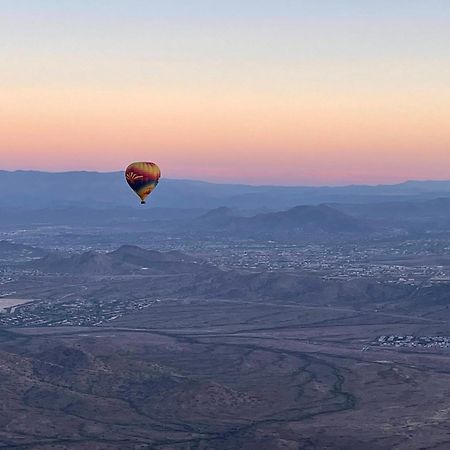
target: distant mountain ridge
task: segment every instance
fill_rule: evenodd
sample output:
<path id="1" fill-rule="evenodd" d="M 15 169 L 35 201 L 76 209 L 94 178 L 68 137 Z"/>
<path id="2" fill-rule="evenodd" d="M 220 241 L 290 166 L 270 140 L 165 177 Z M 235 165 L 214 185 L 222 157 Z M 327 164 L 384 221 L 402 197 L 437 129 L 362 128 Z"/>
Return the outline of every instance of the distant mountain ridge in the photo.
<path id="1" fill-rule="evenodd" d="M 288 230 L 293 230 L 301 232 L 356 232 L 361 231 L 364 227 L 358 220 L 327 205 L 309 206 L 311 205 L 297 206 L 286 211 L 272 213 L 260 214 L 252 218 L 248 219 L 249 223 L 256 228 L 265 228 L 271 230 L 277 229 Z"/>
<path id="2" fill-rule="evenodd" d="M 240 184 L 223 184 L 189 180 L 177 180 L 162 178 L 159 186 L 149 200 L 149 207 L 214 209 L 223 206 L 231 208 L 249 209 L 266 208 L 274 210 L 287 209 L 300 204 L 307 205 L 336 202 L 343 203 L 367 203 L 413 199 L 427 199 L 450 196 L 450 181 L 409 181 L 401 184 L 369 186 L 365 185 L 355 185 L 334 187 L 282 186 L 255 186 Z M 100 173 L 96 172 L 73 172 L 53 173 L 30 171 L 0 171 L 0 208 L 10 207 L 39 209 L 44 208 L 79 207 L 105 208 L 114 207 L 139 207 L 137 199 L 125 182 L 123 172 Z"/>
<path id="3" fill-rule="evenodd" d="M 371 230 L 361 221 L 345 213 L 326 205 L 313 206 L 309 205 L 302 205 L 279 212 L 258 214 L 250 217 L 235 216 L 230 208 L 218 208 L 205 214 L 195 221 L 195 225 L 204 230 L 251 236 L 255 238 L 260 237 L 265 237 L 269 239 L 276 239 L 286 237 L 292 237 L 304 235 L 314 235 L 332 233 L 352 233 Z"/>

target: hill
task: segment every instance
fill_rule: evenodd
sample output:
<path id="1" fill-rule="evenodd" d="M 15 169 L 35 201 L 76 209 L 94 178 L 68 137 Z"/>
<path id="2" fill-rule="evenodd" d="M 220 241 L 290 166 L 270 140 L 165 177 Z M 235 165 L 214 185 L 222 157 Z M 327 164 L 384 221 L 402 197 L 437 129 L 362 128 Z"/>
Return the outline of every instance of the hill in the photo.
<path id="1" fill-rule="evenodd" d="M 50 254 L 41 259 L 31 262 L 27 266 L 48 273 L 70 274 L 74 276 L 87 275 L 119 275 L 140 274 L 144 275 L 161 274 L 198 273 L 212 268 L 201 261 L 177 251 L 163 252 L 147 250 L 134 246 L 123 246 L 113 252 L 103 253 L 92 251 L 68 256 L 59 254 Z"/>
<path id="2" fill-rule="evenodd" d="M 312 233 L 323 232 L 327 233 L 352 232 L 362 231 L 364 227 L 358 220 L 348 215 L 326 205 L 312 206 L 305 205 L 303 206 L 297 206 L 286 211 L 271 213 L 261 214 L 247 220 L 246 222 L 254 231 L 258 230 L 273 231 L 291 231 Z"/>
<path id="3" fill-rule="evenodd" d="M 274 239 L 302 237 L 308 235 L 316 235 L 343 233 L 352 233 L 370 230 L 369 226 L 362 221 L 327 205 L 312 206 L 308 205 L 294 207 L 285 211 L 259 214 L 249 217 L 238 216 L 229 208 L 218 208 L 207 213 L 194 222 L 194 227 L 211 232 L 223 232 L 229 234 L 258 238 Z"/>

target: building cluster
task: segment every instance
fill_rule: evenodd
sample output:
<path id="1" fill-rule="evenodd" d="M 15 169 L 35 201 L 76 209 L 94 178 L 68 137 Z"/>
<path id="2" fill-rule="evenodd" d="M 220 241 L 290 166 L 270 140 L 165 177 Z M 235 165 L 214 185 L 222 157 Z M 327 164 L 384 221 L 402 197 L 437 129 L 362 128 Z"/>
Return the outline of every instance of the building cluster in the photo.
<path id="1" fill-rule="evenodd" d="M 346 280 L 365 278 L 375 279 L 392 284 L 415 285 L 429 285 L 439 283 L 450 283 L 450 267 L 420 263 L 420 258 L 425 252 L 416 247 L 407 249 L 370 247 L 366 244 L 340 245 L 318 244 L 282 244 L 271 241 L 265 243 L 248 241 L 236 242 L 187 242 L 183 243 L 182 251 L 201 256 L 209 262 L 224 269 L 232 269 L 248 271 L 302 271 L 318 275 L 325 279 Z M 417 262 L 413 264 L 407 262 L 406 259 L 412 255 L 417 252 Z M 400 264 L 396 259 L 400 261 L 405 257 L 405 264 Z"/>
<path id="2" fill-rule="evenodd" d="M 7 268 L 0 268 L 0 286 L 3 286 L 13 282 L 17 279 L 14 272 Z"/>
<path id="3" fill-rule="evenodd" d="M 0 315 L 0 326 L 12 327 L 17 326 L 92 326 L 99 325 L 110 322 L 119 318 L 126 314 L 141 310 L 159 302 L 159 299 L 133 299 L 113 300 L 107 301 L 78 298 L 73 299 L 69 302 L 37 301 L 32 302 L 12 308 Z"/>
<path id="4" fill-rule="evenodd" d="M 374 343 L 374 345 L 385 347 L 389 347 L 430 348 L 434 347 L 443 348 L 450 348 L 450 336 L 423 336 L 401 335 L 384 335 L 379 337 L 378 337 Z"/>

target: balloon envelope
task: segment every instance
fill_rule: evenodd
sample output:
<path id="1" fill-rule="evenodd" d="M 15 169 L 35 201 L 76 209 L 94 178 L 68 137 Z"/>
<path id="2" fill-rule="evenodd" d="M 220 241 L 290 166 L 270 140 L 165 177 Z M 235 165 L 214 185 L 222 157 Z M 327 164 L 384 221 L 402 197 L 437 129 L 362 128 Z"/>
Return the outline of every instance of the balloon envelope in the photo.
<path id="1" fill-rule="evenodd" d="M 158 184 L 161 174 L 159 167 L 154 162 L 136 162 L 129 165 L 125 173 L 126 179 L 129 185 L 141 200 L 141 204 L 145 204 L 145 200 L 151 193 Z"/>

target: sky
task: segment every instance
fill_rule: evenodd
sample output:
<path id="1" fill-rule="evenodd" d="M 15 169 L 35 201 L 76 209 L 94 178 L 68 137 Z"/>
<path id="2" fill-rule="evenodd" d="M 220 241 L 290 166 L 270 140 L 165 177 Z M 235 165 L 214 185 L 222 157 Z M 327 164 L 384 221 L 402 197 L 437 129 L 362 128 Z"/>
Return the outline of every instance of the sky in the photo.
<path id="1" fill-rule="evenodd" d="M 255 184 L 324 185 L 394 183 L 409 179 L 450 179 L 450 0 L 15 0 L 0 0 L 0 169 L 73 170 L 121 170 L 133 161 L 155 161 L 165 177 Z"/>

